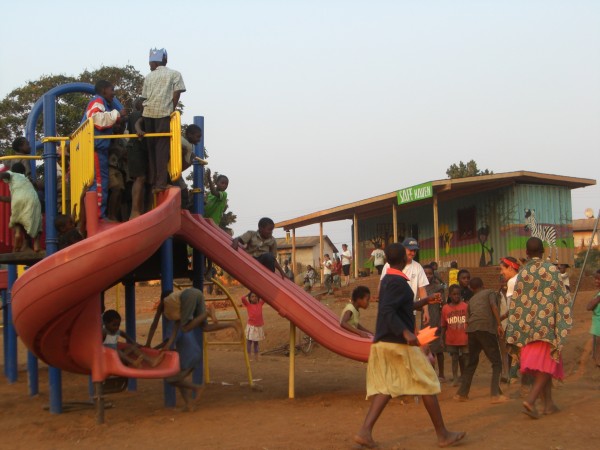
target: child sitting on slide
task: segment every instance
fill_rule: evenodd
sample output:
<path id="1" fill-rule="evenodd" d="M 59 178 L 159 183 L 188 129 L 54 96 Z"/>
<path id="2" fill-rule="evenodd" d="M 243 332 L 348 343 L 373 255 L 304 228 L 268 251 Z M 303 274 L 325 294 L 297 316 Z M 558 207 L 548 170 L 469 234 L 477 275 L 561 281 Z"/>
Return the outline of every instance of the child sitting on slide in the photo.
<path id="1" fill-rule="evenodd" d="M 103 321 L 103 342 L 104 346 L 111 348 L 117 351 L 122 362 L 126 365 L 139 368 L 145 362 L 152 367 L 156 366 L 164 359 L 164 354 L 162 353 L 156 357 L 152 357 L 143 353 L 140 349 L 140 345 L 133 339 L 124 332 L 120 330 L 121 320 L 120 314 L 115 310 L 110 309 L 105 311 L 102 317 Z M 117 345 L 119 336 L 127 341 L 127 345 L 118 349 Z"/>
<path id="2" fill-rule="evenodd" d="M 273 236 L 274 223 L 272 219 L 263 216 L 258 223 L 258 230 L 254 231 L 250 230 L 238 237 L 233 239 L 232 246 L 236 251 L 240 245 L 259 262 L 273 272 L 277 269 L 283 278 L 286 278 L 285 273 L 277 260 L 277 246 L 275 238 Z"/>
<path id="3" fill-rule="evenodd" d="M 340 323 L 341 327 L 349 331 L 362 337 L 369 338 L 373 338 L 373 333 L 360 324 L 360 309 L 368 309 L 370 298 L 370 290 L 365 286 L 358 286 L 353 290 L 352 295 L 351 302 L 346 305 L 342 312 Z"/>

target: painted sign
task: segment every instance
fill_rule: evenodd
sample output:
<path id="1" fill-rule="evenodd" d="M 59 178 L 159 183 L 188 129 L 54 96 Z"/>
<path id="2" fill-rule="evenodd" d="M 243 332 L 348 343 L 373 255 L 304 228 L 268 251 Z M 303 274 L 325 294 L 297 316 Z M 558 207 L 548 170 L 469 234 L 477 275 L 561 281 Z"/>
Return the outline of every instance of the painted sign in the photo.
<path id="1" fill-rule="evenodd" d="M 433 195 L 432 182 L 425 183 L 400 190 L 397 192 L 397 196 L 398 204 L 400 205 L 432 197 Z"/>

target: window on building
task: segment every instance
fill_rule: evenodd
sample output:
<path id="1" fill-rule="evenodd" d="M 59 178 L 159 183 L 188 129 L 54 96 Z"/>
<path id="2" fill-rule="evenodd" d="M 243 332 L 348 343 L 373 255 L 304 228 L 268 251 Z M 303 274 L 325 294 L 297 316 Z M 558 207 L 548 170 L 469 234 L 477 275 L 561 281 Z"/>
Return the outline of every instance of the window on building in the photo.
<path id="1" fill-rule="evenodd" d="M 476 207 L 471 207 L 469 208 L 461 209 L 457 211 L 458 233 L 458 239 L 463 240 L 472 239 L 476 237 Z"/>

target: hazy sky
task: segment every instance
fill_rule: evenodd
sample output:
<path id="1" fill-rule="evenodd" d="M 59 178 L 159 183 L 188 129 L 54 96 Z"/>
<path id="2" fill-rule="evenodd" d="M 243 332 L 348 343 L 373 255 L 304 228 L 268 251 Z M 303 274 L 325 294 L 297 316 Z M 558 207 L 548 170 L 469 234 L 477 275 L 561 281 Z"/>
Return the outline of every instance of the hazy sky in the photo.
<path id="1" fill-rule="evenodd" d="M 236 234 L 255 227 L 260 216 L 271 216 L 276 222 L 444 177 L 451 163 L 475 159 L 480 167 L 499 172 L 522 170 L 597 179 L 600 159 L 600 1 L 442 1 L 307 1 L 154 1 L 50 2 L 33 0 L 6 4 L 0 35 L 1 47 L 0 96 L 44 74 L 75 74 L 104 65 L 133 65 L 144 74 L 148 72 L 147 57 L 149 47 L 167 47 L 170 67 L 181 72 L 188 90 L 180 98 L 186 107 L 183 121 L 191 124 L 193 115 L 205 115 L 205 140 L 212 170 L 229 175 L 230 209 L 237 214 Z M 600 187 L 572 190 L 574 218 L 582 218 L 585 207 L 600 208 Z M 350 222 L 324 225 L 334 243 L 350 242 Z M 298 230 L 297 235 L 317 234 L 317 226 Z"/>

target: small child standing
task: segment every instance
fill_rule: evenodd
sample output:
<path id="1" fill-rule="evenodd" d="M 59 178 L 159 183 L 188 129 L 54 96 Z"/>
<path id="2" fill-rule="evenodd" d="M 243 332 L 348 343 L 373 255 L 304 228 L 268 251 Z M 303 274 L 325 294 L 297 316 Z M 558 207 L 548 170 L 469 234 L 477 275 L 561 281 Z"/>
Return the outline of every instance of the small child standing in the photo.
<path id="1" fill-rule="evenodd" d="M 460 293 L 461 289 L 459 285 L 455 284 L 450 286 L 449 293 L 450 303 L 443 306 L 442 310 L 441 325 L 442 329 L 441 340 L 447 352 L 451 355 L 452 363 L 453 386 L 458 386 L 459 382 L 458 373 L 459 366 L 460 368 L 461 377 L 463 376 L 468 359 L 468 338 L 466 330 L 467 304 L 463 301 Z"/>
<path id="2" fill-rule="evenodd" d="M 473 293 L 467 309 L 467 329 L 469 353 L 469 359 L 458 390 L 453 399 L 460 401 L 466 401 L 471 387 L 472 380 L 479 363 L 479 356 L 482 350 L 492 365 L 492 372 L 490 392 L 492 405 L 508 401 L 507 397 L 502 394 L 499 384 L 502 370 L 502 362 L 497 338 L 502 338 L 504 334 L 498 309 L 498 300 L 496 292 L 491 289 L 486 289 L 480 277 L 470 279 L 469 286 Z"/>
<path id="3" fill-rule="evenodd" d="M 567 292 L 571 292 L 570 287 L 570 283 L 569 279 L 568 268 L 571 267 L 567 264 L 558 264 L 558 268 L 560 273 L 559 276 L 560 279 L 563 283 L 567 291 Z"/>
<path id="4" fill-rule="evenodd" d="M 324 277 L 323 283 L 328 295 L 329 294 L 333 294 L 333 281 L 332 270 L 333 264 L 330 258 L 329 254 L 324 254 L 324 260 L 321 264 L 323 271 L 323 279 Z"/>
<path id="5" fill-rule="evenodd" d="M 448 273 L 448 285 L 450 286 L 456 284 L 458 284 L 458 271 L 459 273 L 458 265 L 457 261 L 452 261 L 450 264 L 450 269 Z"/>
<path id="6" fill-rule="evenodd" d="M 316 273 L 314 269 L 311 265 L 307 265 L 307 268 L 306 273 L 304 279 L 304 287 L 305 291 L 310 292 L 311 292 L 313 286 L 314 286 L 316 279 Z"/>
<path id="7" fill-rule="evenodd" d="M 425 288 L 428 297 L 440 292 L 442 298 L 444 298 L 445 287 L 435 277 L 435 269 L 431 264 L 422 267 L 429 283 Z M 429 347 L 437 362 L 438 370 L 438 374 L 440 382 L 445 382 L 444 357 L 443 341 L 441 339 L 437 339 L 429 345 Z M 442 332 L 439 329 L 441 326 L 441 317 L 442 303 L 434 303 L 429 305 L 428 304 L 429 321 L 427 325 L 438 329 L 438 332 Z M 426 324 L 422 323 L 422 329 Z"/>
<path id="8" fill-rule="evenodd" d="M 341 282 L 342 266 L 341 261 L 339 257 L 335 257 L 333 263 L 332 269 L 333 283 L 333 288 L 340 288 L 341 290 Z"/>
<path id="9" fill-rule="evenodd" d="M 254 350 L 254 360 L 259 362 L 259 342 L 265 339 L 264 329 L 263 331 L 264 321 L 262 311 L 263 306 L 265 302 L 252 292 L 248 292 L 247 296 L 242 297 L 242 304 L 247 308 L 248 318 L 246 326 L 245 335 L 247 342 L 247 351 L 249 358 L 252 353 L 252 347 Z"/>
<path id="10" fill-rule="evenodd" d="M 370 291 L 368 287 L 364 286 L 357 286 L 352 293 L 351 302 L 346 305 L 342 312 L 340 323 L 341 327 L 353 333 L 365 338 L 373 338 L 373 333 L 360 324 L 360 309 L 368 309 L 370 298 Z"/>
<path id="11" fill-rule="evenodd" d="M 110 309 L 105 311 L 102 317 L 103 321 L 103 342 L 104 346 L 111 348 L 117 351 L 122 362 L 129 366 L 137 367 L 141 367 L 142 363 L 146 362 L 152 367 L 156 367 L 163 359 L 165 355 L 161 353 L 156 357 L 151 357 L 143 353 L 134 339 L 130 337 L 124 332 L 120 330 L 121 320 L 120 314 L 115 310 Z M 127 345 L 118 349 L 117 344 L 119 336 L 127 341 Z"/>
<path id="12" fill-rule="evenodd" d="M 466 269 L 461 269 L 458 273 L 458 283 L 461 289 L 460 293 L 463 300 L 468 303 L 473 295 L 473 291 L 469 287 L 469 285 L 471 278 L 470 272 Z"/>
<path id="13" fill-rule="evenodd" d="M 588 311 L 592 311 L 592 322 L 590 332 L 593 338 L 593 355 L 594 361 L 597 367 L 600 367 L 600 291 L 599 291 L 593 299 L 588 303 L 587 308 Z M 600 269 L 598 269 L 595 274 L 595 278 L 594 279 L 596 288 L 600 289 Z"/>
<path id="14" fill-rule="evenodd" d="M 9 184 L 10 194 L 10 199 L 4 196 L 1 200 L 11 203 L 11 214 L 9 223 L 9 227 L 14 230 L 13 252 L 22 252 L 30 250 L 28 237 L 31 237 L 33 241 L 33 249 L 36 253 L 40 251 L 40 236 L 42 229 L 42 224 L 41 205 L 36 191 L 33 185 L 25 175 L 25 166 L 21 163 L 16 163 L 12 165 L 12 170 L 0 173 L 0 179 Z"/>

